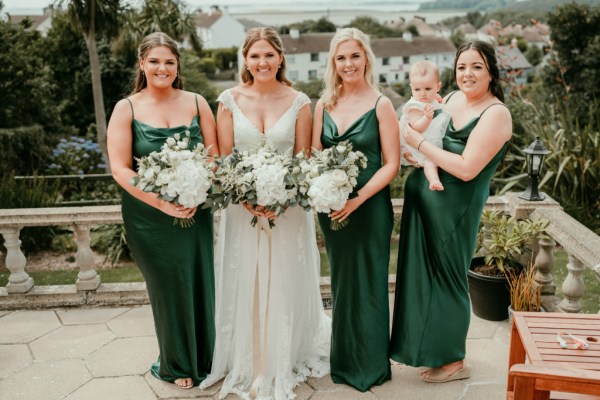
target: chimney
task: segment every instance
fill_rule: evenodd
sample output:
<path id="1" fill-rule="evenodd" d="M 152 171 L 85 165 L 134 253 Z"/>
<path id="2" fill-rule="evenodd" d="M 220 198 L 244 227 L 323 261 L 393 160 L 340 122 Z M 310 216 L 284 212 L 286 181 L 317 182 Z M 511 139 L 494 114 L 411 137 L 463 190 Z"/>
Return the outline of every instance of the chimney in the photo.
<path id="1" fill-rule="evenodd" d="M 292 28 L 291 30 L 290 28 L 290 37 L 293 39 L 299 39 L 300 37 L 300 33 L 298 29 L 296 29 Z"/>
<path id="2" fill-rule="evenodd" d="M 405 31 L 402 35 L 402 39 L 408 42 L 412 42 L 413 38 L 413 36 L 411 32 Z"/>
<path id="3" fill-rule="evenodd" d="M 52 14 L 54 8 L 55 7 L 51 4 L 46 7 L 43 8 L 43 14 L 44 16 L 48 16 Z"/>
<path id="4" fill-rule="evenodd" d="M 208 14 L 209 16 L 214 14 L 220 12 L 219 7 L 218 5 L 211 5 L 209 9 Z"/>
<path id="5" fill-rule="evenodd" d="M 512 38 L 514 39 L 511 39 L 510 47 L 513 48 L 517 48 L 518 46 L 518 42 L 516 38 Z"/>

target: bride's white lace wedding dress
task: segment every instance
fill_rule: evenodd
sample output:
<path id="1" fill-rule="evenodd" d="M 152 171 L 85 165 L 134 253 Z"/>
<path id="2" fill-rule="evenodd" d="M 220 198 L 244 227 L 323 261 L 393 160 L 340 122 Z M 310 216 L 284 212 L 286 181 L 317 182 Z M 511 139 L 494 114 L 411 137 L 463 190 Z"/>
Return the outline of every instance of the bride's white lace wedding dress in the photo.
<path id="1" fill-rule="evenodd" d="M 223 398 L 229 393 L 234 393 L 245 399 L 249 398 L 252 385 L 260 374 L 257 399 L 293 400 L 295 386 L 310 376 L 322 377 L 329 372 L 331 321 L 324 312 L 319 289 L 320 259 L 316 243 L 314 218 L 312 213 L 303 211 L 300 207 L 291 208 L 274 221 L 276 225 L 271 231 L 271 264 L 269 269 L 269 241 L 265 232 L 251 226 L 252 215 L 240 205 L 230 205 L 222 213 L 215 252 L 216 286 L 216 341 L 211 374 L 199 386 L 204 389 L 224 378 L 219 398 Z M 310 99 L 300 92 L 290 107 L 272 128 L 263 133 L 245 116 L 236 103 L 231 90 L 226 90 L 217 99 L 232 112 L 234 128 L 234 145 L 241 150 L 252 150 L 263 138 L 282 152 L 294 150 L 295 128 L 298 112 Z M 260 330 L 260 343 L 253 341 L 253 331 Z M 253 311 L 260 314 L 260 328 L 253 317 Z M 258 287 L 259 298 L 256 307 L 254 301 L 255 287 Z M 257 360 L 262 357 L 263 361 L 258 368 Z M 254 282 L 258 268 L 258 283 Z"/>

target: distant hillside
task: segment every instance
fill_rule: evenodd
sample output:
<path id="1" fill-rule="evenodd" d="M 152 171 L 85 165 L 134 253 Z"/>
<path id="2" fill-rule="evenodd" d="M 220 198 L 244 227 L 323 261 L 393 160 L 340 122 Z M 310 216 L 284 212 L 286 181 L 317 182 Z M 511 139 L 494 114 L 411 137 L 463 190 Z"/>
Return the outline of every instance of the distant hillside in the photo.
<path id="1" fill-rule="evenodd" d="M 541 13 L 544 14 L 555 9 L 559 5 L 573 2 L 574 0 L 527 0 L 523 1 L 511 0 L 436 0 L 420 4 L 420 10 L 449 9 L 458 9 L 483 12 L 500 11 L 532 12 L 537 14 Z M 576 0 L 576 3 L 581 4 L 600 5 L 600 0 Z"/>
<path id="2" fill-rule="evenodd" d="M 517 0 L 436 0 L 420 4 L 420 10 L 425 10 L 446 9 L 444 10 L 454 9 L 485 12 L 497 10 L 516 3 Z"/>
<path id="3" fill-rule="evenodd" d="M 573 2 L 573 0 L 527 0 L 525 1 L 518 2 L 504 8 L 505 11 L 516 11 L 525 12 L 523 11 L 536 12 L 542 11 L 545 12 L 554 11 L 557 6 L 564 4 Z M 600 5 L 600 0 L 576 0 L 575 3 L 582 4 L 589 4 L 593 6 L 597 6 Z"/>

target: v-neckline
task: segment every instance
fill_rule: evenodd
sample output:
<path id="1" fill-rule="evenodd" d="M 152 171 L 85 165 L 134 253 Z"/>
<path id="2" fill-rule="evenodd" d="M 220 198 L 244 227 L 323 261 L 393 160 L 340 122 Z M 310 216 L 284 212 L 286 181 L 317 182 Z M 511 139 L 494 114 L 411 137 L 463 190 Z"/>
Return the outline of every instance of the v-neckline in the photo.
<path id="1" fill-rule="evenodd" d="M 299 94 L 296 96 L 290 105 L 286 110 L 269 129 L 266 129 L 262 132 L 256 125 L 242 110 L 237 103 L 233 94 L 233 92 L 229 92 L 231 93 L 231 99 L 233 104 L 239 112 L 256 131 L 261 135 L 266 135 L 276 127 L 293 107 L 295 101 Z"/>
<path id="2" fill-rule="evenodd" d="M 175 129 L 188 128 L 188 129 L 192 126 L 194 122 L 199 116 L 197 113 L 192 119 L 189 125 L 180 125 L 172 127 L 156 127 L 152 125 L 146 123 L 135 118 L 133 118 L 134 121 L 140 124 L 144 125 L 153 129 L 165 129 L 170 130 Z"/>
<path id="3" fill-rule="evenodd" d="M 376 106 L 373 107 L 365 112 L 347 127 L 343 133 L 341 135 L 338 126 L 336 122 L 327 110 L 324 109 L 324 111 L 331 121 L 332 121 L 335 128 L 337 134 L 336 137 L 340 137 L 343 136 L 355 125 L 368 114 L 372 112 L 376 109 Z"/>

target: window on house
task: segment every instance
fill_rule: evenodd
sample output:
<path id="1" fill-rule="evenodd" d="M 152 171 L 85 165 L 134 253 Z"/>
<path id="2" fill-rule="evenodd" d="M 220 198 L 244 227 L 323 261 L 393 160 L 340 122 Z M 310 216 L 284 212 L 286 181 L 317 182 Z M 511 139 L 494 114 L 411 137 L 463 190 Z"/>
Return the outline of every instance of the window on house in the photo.
<path id="1" fill-rule="evenodd" d="M 294 82 L 298 81 L 299 75 L 298 71 L 296 70 L 292 70 L 294 71 L 289 71 L 288 74 L 289 79 Z"/>
<path id="2" fill-rule="evenodd" d="M 387 82 L 387 78 L 386 74 L 380 74 L 379 77 L 379 82 L 381 83 L 385 83 Z"/>
<path id="3" fill-rule="evenodd" d="M 385 66 L 386 66 L 390 65 L 390 61 L 389 57 L 383 57 L 382 61 L 382 65 Z"/>
<path id="4" fill-rule="evenodd" d="M 408 56 L 404 56 L 403 59 L 403 63 L 405 64 L 409 64 L 410 62 L 410 57 Z"/>
<path id="5" fill-rule="evenodd" d="M 312 53 L 310 54 L 311 60 L 312 62 L 317 61 L 319 61 L 319 53 Z"/>
<path id="6" fill-rule="evenodd" d="M 284 58 L 286 59 L 286 63 L 289 64 L 294 64 L 296 61 L 295 56 L 290 56 L 288 55 Z"/>
<path id="7" fill-rule="evenodd" d="M 395 80 L 397 81 L 399 78 L 399 74 L 395 74 Z"/>
<path id="8" fill-rule="evenodd" d="M 317 80 L 317 70 L 309 70 L 308 72 L 308 76 L 309 80 Z"/>

